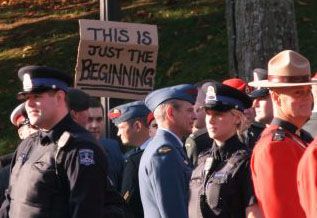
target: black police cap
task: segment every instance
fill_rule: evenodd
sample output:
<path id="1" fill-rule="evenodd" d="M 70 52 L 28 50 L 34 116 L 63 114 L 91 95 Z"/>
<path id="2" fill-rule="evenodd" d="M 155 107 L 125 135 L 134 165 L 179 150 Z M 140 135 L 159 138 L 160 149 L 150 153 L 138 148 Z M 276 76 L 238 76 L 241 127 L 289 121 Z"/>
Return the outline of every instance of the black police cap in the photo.
<path id="1" fill-rule="evenodd" d="M 68 87 L 72 85 L 73 79 L 69 75 L 54 68 L 43 66 L 35 66 L 26 66 L 19 69 L 18 74 L 19 78 L 23 83 L 23 91 L 18 94 L 35 93 L 42 92 L 50 90 L 63 90 L 67 92 Z"/>
<path id="2" fill-rule="evenodd" d="M 219 111 L 223 112 L 227 111 L 231 109 L 236 109 L 242 111 L 245 109 L 250 108 L 252 105 L 252 101 L 248 95 L 243 92 L 239 91 L 239 90 L 221 83 L 215 82 L 213 82 L 207 89 L 206 98 L 204 107 L 207 109 Z"/>

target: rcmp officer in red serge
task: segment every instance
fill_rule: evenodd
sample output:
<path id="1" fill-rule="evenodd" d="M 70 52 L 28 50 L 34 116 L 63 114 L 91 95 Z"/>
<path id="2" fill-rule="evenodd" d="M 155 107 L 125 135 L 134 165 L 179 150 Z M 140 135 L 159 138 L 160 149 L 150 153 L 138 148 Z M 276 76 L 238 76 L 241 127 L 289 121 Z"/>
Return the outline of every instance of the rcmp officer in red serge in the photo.
<path id="1" fill-rule="evenodd" d="M 20 218 L 51 217 L 62 218 L 74 217 L 78 218 L 91 217 L 95 218 L 102 217 L 107 176 L 105 166 L 106 159 L 104 154 L 96 144 L 93 138 L 87 131 L 72 120 L 69 114 L 65 99 L 65 95 L 72 80 L 69 76 L 53 68 L 38 66 L 27 66 L 20 69 L 18 73 L 19 77 L 23 82 L 23 91 L 18 94 L 19 98 L 25 100 L 25 106 L 31 125 L 37 126 L 39 130 L 20 143 L 13 160 L 11 175 L 7 197 L 1 208 L 1 217 Z"/>
<path id="2" fill-rule="evenodd" d="M 140 196 L 140 192 L 138 176 L 138 172 L 140 160 L 144 150 L 147 146 L 150 141 L 149 132 L 149 128 L 147 122 L 147 118 L 151 111 L 145 106 L 144 101 L 135 101 L 114 107 L 116 108 L 111 109 L 108 116 L 116 126 L 118 129 L 118 136 L 120 136 L 121 140 L 124 145 L 136 146 L 136 148 L 129 151 L 125 154 L 124 161 L 124 166 L 122 178 L 121 193 L 126 202 L 128 207 L 134 216 L 132 217 L 139 218 L 143 218 L 143 210 Z"/>
<path id="3" fill-rule="evenodd" d="M 182 138 L 188 136 L 191 132 L 194 120 L 196 117 L 193 106 L 197 96 L 197 90 L 193 85 L 187 84 L 184 84 L 175 86 L 159 89 L 152 92 L 146 97 L 145 102 L 146 106 L 153 112 L 158 125 L 158 130 L 150 143 L 149 143 L 142 156 L 139 169 L 139 180 L 141 197 L 145 218 L 188 218 L 187 208 L 188 204 L 188 189 L 189 181 L 192 169 L 183 147 Z"/>
<path id="4" fill-rule="evenodd" d="M 297 189 L 296 178 L 297 167 L 300 159 L 306 149 L 307 143 L 311 141 L 311 137 L 305 132 L 301 128 L 310 117 L 313 102 L 311 88 L 312 82 L 310 76 L 311 74 L 309 61 L 304 57 L 298 53 L 290 50 L 286 50 L 279 53 L 270 60 L 268 64 L 268 79 L 249 83 L 252 86 L 256 86 L 269 88 L 272 100 L 274 117 L 271 123 L 263 132 L 261 137 L 255 146 L 251 160 L 251 168 L 256 196 L 265 217 L 272 218 L 285 218 L 294 217 L 298 218 L 305 217 L 304 211 L 300 205 Z"/>

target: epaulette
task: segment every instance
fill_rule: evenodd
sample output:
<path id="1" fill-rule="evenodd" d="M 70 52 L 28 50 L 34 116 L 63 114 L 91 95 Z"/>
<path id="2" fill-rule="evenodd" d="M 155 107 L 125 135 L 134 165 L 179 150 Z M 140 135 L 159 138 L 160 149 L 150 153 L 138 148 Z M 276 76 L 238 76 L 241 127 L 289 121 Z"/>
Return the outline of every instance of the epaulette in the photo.
<path id="1" fill-rule="evenodd" d="M 137 149 L 139 150 L 134 150 L 126 154 L 125 153 L 125 158 L 126 160 L 133 157 L 134 156 L 139 154 L 143 152 L 145 150 L 141 149 Z"/>
<path id="2" fill-rule="evenodd" d="M 206 128 L 202 128 L 204 129 L 200 129 L 194 132 L 189 135 L 190 138 L 194 139 L 206 133 L 207 133 L 207 132 Z"/>
<path id="3" fill-rule="evenodd" d="M 283 141 L 285 139 L 286 135 L 285 131 L 283 131 L 285 130 L 279 127 L 274 133 L 273 131 L 272 141 Z"/>
<path id="4" fill-rule="evenodd" d="M 162 146 L 157 149 L 157 153 L 163 155 L 170 153 L 173 149 L 169 146 L 164 145 Z"/>
<path id="5" fill-rule="evenodd" d="M 58 149 L 60 149 L 65 146 L 71 137 L 70 133 L 68 131 L 64 131 L 62 135 L 60 137 L 57 143 L 58 147 Z"/>

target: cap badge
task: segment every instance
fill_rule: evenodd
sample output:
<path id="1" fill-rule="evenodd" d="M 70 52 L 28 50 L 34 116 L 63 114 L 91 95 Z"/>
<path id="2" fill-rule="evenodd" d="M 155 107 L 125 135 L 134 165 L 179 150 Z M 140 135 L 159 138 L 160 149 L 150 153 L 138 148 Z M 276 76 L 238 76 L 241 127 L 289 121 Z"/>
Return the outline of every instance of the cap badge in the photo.
<path id="1" fill-rule="evenodd" d="M 206 101 L 212 100 L 216 100 L 216 94 L 213 86 L 208 86 L 206 94 Z"/>
<path id="2" fill-rule="evenodd" d="M 121 111 L 118 109 L 116 108 L 114 109 L 108 114 L 110 119 L 112 119 L 117 118 L 121 116 Z"/>
<path id="3" fill-rule="evenodd" d="M 23 89 L 25 90 L 32 89 L 33 85 L 32 86 L 32 81 L 30 75 L 31 74 L 27 74 L 27 73 L 23 75 Z"/>

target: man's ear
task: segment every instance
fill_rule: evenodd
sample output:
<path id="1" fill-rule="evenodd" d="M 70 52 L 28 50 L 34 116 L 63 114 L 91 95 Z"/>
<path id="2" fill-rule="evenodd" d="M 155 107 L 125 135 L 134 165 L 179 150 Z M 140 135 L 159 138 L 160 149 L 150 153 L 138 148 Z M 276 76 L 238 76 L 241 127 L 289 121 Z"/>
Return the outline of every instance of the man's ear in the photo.
<path id="1" fill-rule="evenodd" d="M 170 120 L 173 120 L 174 118 L 174 111 L 175 111 L 172 105 L 168 105 L 166 111 L 166 118 Z"/>
<path id="2" fill-rule="evenodd" d="M 137 120 L 133 123 L 133 127 L 138 131 L 142 128 L 142 125 L 140 121 L 138 120 Z"/>
<path id="3" fill-rule="evenodd" d="M 271 90 L 272 101 L 274 102 L 279 106 L 281 106 L 281 99 L 279 94 L 277 94 L 279 93 L 273 90 L 272 92 Z"/>

